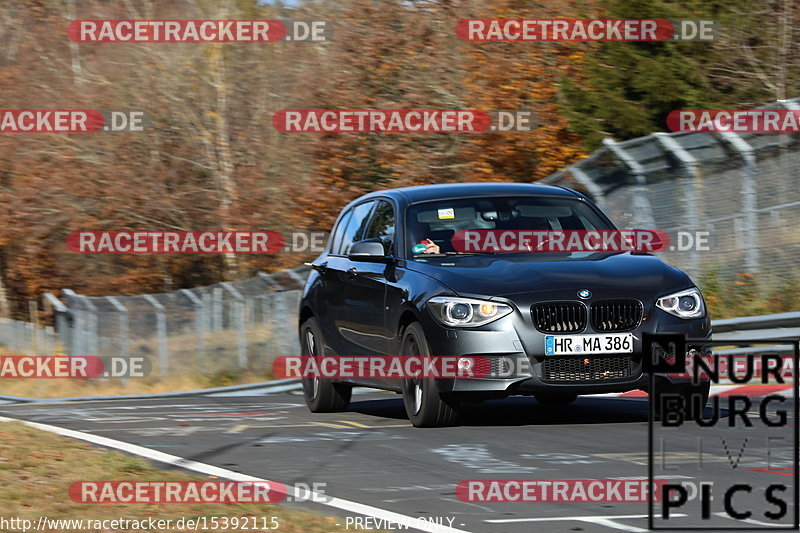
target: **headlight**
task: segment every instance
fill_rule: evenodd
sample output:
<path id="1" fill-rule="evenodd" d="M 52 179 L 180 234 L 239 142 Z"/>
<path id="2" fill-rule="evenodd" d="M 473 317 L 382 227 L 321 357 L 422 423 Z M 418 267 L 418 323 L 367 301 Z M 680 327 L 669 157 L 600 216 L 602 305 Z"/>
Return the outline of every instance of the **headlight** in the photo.
<path id="1" fill-rule="evenodd" d="M 657 307 L 675 316 L 686 319 L 695 318 L 700 318 L 705 316 L 705 310 L 704 301 L 698 288 L 693 288 L 663 297 L 658 299 L 656 303 Z"/>
<path id="2" fill-rule="evenodd" d="M 452 297 L 435 297 L 428 300 L 427 304 L 435 318 L 445 325 L 450 326 L 472 327 L 482 325 L 507 315 L 513 310 L 510 305 L 489 301 Z"/>

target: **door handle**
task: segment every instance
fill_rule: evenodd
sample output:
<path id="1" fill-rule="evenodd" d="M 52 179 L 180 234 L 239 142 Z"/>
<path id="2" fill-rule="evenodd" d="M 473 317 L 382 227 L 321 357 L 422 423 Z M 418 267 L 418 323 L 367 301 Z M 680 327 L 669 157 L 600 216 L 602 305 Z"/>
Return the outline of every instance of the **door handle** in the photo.
<path id="1" fill-rule="evenodd" d="M 348 277 L 353 278 L 357 277 L 358 273 L 358 271 L 355 267 L 351 267 L 351 268 L 347 270 L 347 273 Z"/>

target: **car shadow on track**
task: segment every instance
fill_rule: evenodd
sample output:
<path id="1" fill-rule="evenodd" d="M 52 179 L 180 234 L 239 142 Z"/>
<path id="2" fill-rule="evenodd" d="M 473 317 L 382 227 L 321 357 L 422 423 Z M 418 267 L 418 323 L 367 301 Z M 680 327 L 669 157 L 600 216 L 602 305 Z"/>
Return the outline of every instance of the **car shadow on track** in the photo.
<path id="1" fill-rule="evenodd" d="M 591 424 L 646 423 L 648 419 L 648 403 L 646 399 L 603 398 L 581 397 L 572 404 L 559 406 L 543 405 L 532 398 L 524 397 L 511 397 L 500 400 L 491 400 L 477 404 L 465 404 L 459 423 L 462 426 L 513 426 Z M 374 417 L 407 420 L 402 399 L 398 398 L 368 399 L 352 402 L 348 411 Z"/>

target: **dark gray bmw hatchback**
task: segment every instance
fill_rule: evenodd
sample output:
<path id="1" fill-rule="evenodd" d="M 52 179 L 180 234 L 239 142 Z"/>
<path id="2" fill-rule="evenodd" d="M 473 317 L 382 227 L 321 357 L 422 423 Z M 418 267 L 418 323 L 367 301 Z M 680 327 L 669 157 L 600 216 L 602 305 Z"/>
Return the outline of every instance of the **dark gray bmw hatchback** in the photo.
<path id="1" fill-rule="evenodd" d="M 649 380 L 642 368 L 642 333 L 679 333 L 695 339 L 711 339 L 710 323 L 701 293 L 686 274 L 649 253 L 607 252 L 500 253 L 459 251 L 453 244 L 455 232 L 467 230 L 616 230 L 611 221 L 585 196 L 569 189 L 533 184 L 475 183 L 410 187 L 376 192 L 358 198 L 342 209 L 323 253 L 314 262 L 298 308 L 302 357 L 395 355 L 446 356 L 478 356 L 490 362 L 491 373 L 481 378 L 361 379 L 324 379 L 309 377 L 303 380 L 306 403 L 313 412 L 346 410 L 354 385 L 401 392 L 409 419 L 418 427 L 455 424 L 462 403 L 515 395 L 532 395 L 542 404 L 566 404 L 581 395 L 647 389 Z M 658 393 L 701 396 L 703 407 L 708 396 L 708 384 L 659 375 Z"/>

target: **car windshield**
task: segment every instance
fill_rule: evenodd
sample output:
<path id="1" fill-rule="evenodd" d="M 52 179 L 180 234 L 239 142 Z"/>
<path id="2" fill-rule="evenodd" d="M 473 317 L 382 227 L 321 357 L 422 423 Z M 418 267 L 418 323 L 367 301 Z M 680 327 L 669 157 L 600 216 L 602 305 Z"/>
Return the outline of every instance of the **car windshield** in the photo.
<path id="1" fill-rule="evenodd" d="M 521 232 L 534 232 L 580 230 L 610 230 L 615 229 L 590 206 L 578 199 L 538 196 L 525 197 L 487 197 L 432 201 L 413 205 L 407 210 L 406 223 L 406 244 L 409 256 L 414 259 L 483 254 L 497 255 L 498 251 L 466 250 L 453 241 L 464 235 L 464 231 L 487 230 Z M 533 256 L 585 257 L 592 254 L 585 252 L 539 253 L 523 250 L 517 253 Z"/>

